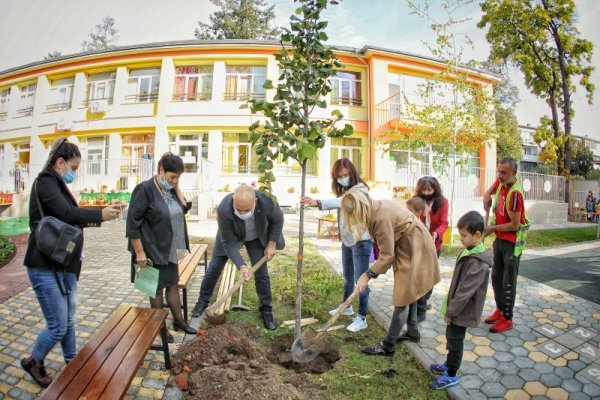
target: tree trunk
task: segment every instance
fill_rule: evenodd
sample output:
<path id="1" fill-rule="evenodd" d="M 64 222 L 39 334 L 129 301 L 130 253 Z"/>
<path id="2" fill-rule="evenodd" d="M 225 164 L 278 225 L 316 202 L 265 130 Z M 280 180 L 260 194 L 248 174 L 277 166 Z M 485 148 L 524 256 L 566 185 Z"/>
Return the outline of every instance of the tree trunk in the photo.
<path id="1" fill-rule="evenodd" d="M 549 96 L 548 102 L 550 106 L 551 110 L 552 118 L 552 127 L 554 134 L 555 139 L 561 136 L 559 121 L 557 106 L 555 95 L 555 91 L 550 91 Z M 564 148 L 558 145 L 557 152 L 557 158 L 556 162 L 558 175 L 564 176 Z"/>
<path id="2" fill-rule="evenodd" d="M 297 277 L 296 288 L 295 311 L 295 320 L 294 339 L 297 339 L 301 333 L 301 317 L 302 283 L 303 259 L 304 226 L 304 207 L 300 205 L 299 230 L 298 254 L 297 257 Z M 305 196 L 306 172 L 306 168 L 307 160 L 304 160 L 301 164 L 302 171 L 301 186 L 301 198 Z"/>

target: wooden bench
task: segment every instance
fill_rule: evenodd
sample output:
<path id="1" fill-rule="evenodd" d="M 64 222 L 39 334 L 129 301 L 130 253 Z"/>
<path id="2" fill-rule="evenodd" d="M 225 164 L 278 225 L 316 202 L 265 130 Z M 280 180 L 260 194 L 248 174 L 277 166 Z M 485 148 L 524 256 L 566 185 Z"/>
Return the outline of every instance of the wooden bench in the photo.
<path id="1" fill-rule="evenodd" d="M 190 246 L 190 251 L 178 264 L 179 277 L 178 288 L 182 290 L 182 308 L 185 321 L 188 322 L 188 311 L 187 288 L 196 268 L 200 264 L 202 257 L 205 270 L 207 266 L 207 252 L 208 244 L 194 244 Z"/>
<path id="2" fill-rule="evenodd" d="M 319 217 L 318 220 L 317 238 L 320 239 L 321 235 L 321 226 L 322 222 L 325 224 L 331 223 L 331 236 L 333 241 L 336 239 L 337 235 L 337 220 L 329 217 L 324 216 L 326 217 Z"/>
<path id="3" fill-rule="evenodd" d="M 166 369 L 171 369 L 169 352 L 166 334 L 166 329 L 161 329 L 168 315 L 168 311 L 164 309 L 145 308 L 122 305 L 109 317 L 99 329 L 80 350 L 75 357 L 44 392 L 41 398 L 45 400 L 63 399 L 67 400 L 76 399 L 123 399 L 131 383 L 156 337 L 160 331 Z"/>

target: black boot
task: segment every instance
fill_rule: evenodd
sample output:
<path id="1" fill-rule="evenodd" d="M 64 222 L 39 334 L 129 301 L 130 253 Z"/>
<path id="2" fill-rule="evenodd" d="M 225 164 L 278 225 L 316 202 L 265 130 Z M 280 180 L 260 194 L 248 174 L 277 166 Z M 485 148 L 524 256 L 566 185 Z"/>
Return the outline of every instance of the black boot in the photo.
<path id="1" fill-rule="evenodd" d="M 395 347 L 384 342 L 381 342 L 373 346 L 367 347 L 362 350 L 363 353 L 370 355 L 386 356 L 390 357 L 394 355 L 395 351 Z"/>
<path id="2" fill-rule="evenodd" d="M 173 322 L 173 327 L 175 331 L 183 330 L 186 334 L 196 334 L 196 329 L 192 328 L 183 320 L 179 320 L 175 319 Z"/>
<path id="3" fill-rule="evenodd" d="M 262 315 L 263 323 L 265 328 L 269 330 L 275 330 L 277 329 L 277 325 L 274 320 L 272 312 L 263 312 Z"/>
<path id="4" fill-rule="evenodd" d="M 207 307 L 207 305 L 199 302 L 197 302 L 193 309 L 191 314 L 193 318 L 196 318 L 200 316 L 204 311 Z"/>
<path id="5" fill-rule="evenodd" d="M 47 374 L 44 365 L 44 361 L 38 361 L 33 359 L 33 357 L 29 357 L 21 359 L 21 365 L 29 374 L 37 384 L 45 388 L 51 384 L 52 380 Z"/>

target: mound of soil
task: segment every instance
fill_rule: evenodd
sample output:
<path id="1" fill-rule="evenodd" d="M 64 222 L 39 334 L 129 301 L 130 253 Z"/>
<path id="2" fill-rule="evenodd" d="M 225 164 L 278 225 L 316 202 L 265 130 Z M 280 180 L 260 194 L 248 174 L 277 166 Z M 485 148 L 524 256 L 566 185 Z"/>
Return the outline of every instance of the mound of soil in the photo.
<path id="1" fill-rule="evenodd" d="M 333 363 L 340 358 L 337 346 L 329 344 L 324 352 L 311 363 L 299 364 L 291 360 L 290 349 L 293 340 L 291 336 L 282 336 L 263 346 L 257 340 L 259 332 L 256 326 L 240 321 L 236 321 L 204 330 L 200 330 L 198 336 L 183 344 L 173 358 L 173 376 L 169 383 L 185 391 L 185 399 L 205 398 L 210 399 L 281 399 L 298 400 L 319 398 L 318 393 L 322 388 L 313 386 L 306 372 L 321 373 L 333 368 Z"/>

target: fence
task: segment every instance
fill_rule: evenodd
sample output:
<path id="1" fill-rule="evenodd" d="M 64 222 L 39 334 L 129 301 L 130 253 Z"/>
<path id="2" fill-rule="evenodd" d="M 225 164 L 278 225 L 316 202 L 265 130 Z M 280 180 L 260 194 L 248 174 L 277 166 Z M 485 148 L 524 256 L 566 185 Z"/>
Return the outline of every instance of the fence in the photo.
<path id="1" fill-rule="evenodd" d="M 589 191 L 591 191 L 597 200 L 600 196 L 600 180 L 571 180 L 572 188 L 572 203 L 570 207 L 581 208 L 586 206 L 586 198 Z"/>
<path id="2" fill-rule="evenodd" d="M 560 202 L 564 202 L 566 186 L 565 177 L 525 172 L 518 172 L 518 177 L 524 189 L 526 200 L 536 200 Z M 492 185 L 496 178 L 496 170 L 473 167 L 456 166 L 454 177 L 454 199 L 471 199 L 479 197 Z M 451 168 L 447 169 L 444 174 L 434 171 L 431 165 L 417 163 L 405 165 L 397 165 L 393 184 L 396 191 L 412 194 L 420 177 L 429 175 L 434 176 L 438 179 L 446 197 L 450 198 L 453 176 Z"/>

